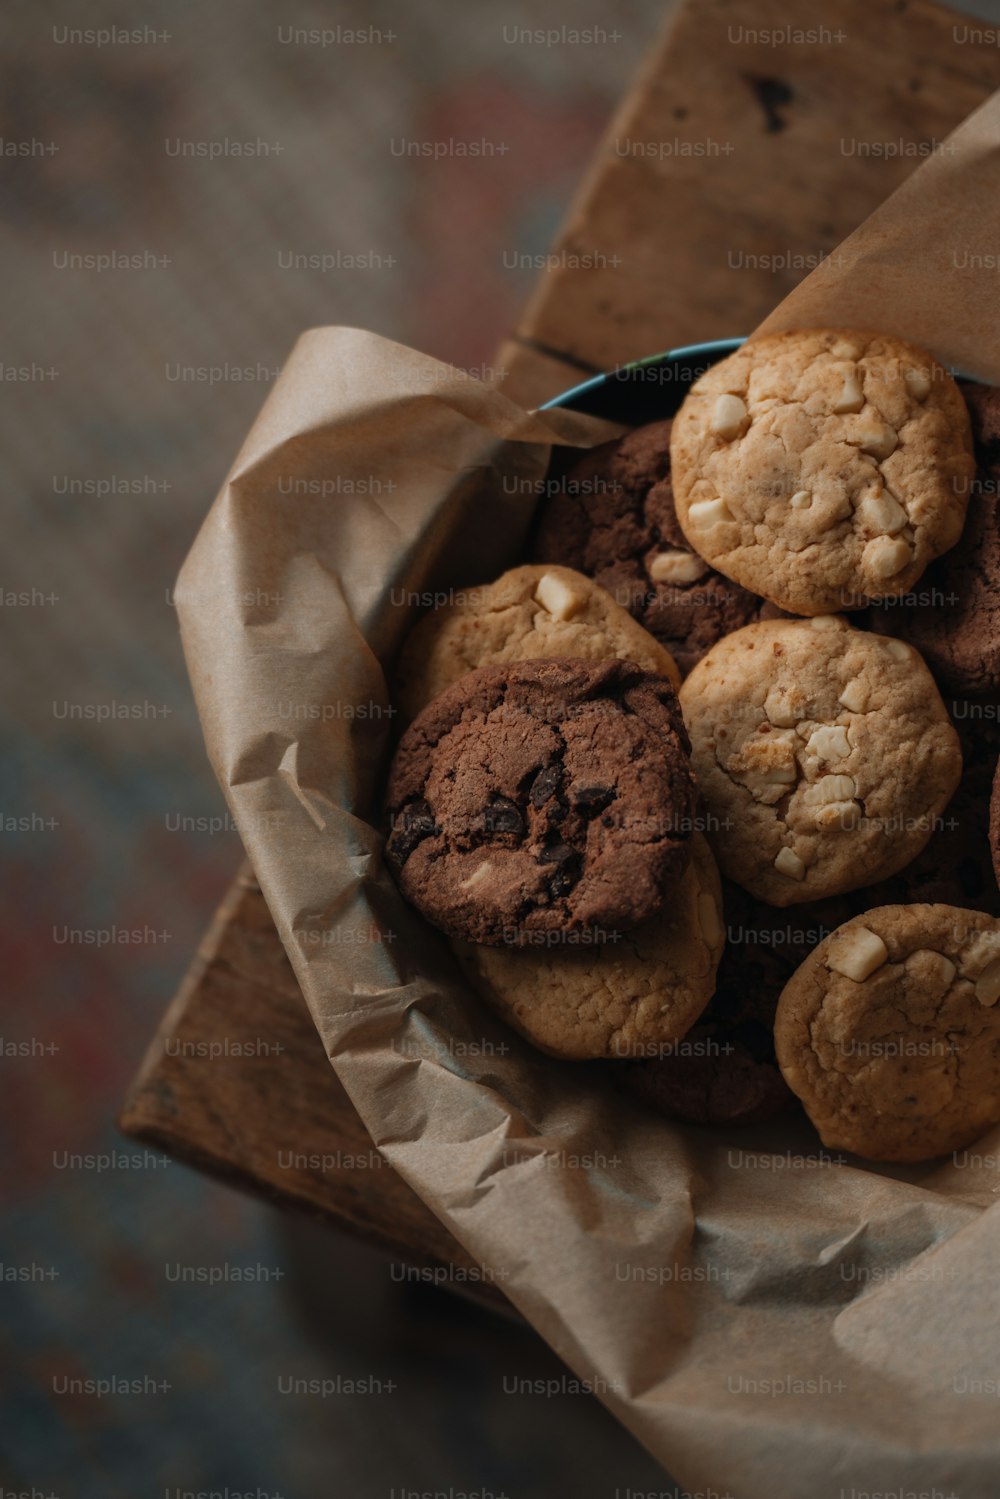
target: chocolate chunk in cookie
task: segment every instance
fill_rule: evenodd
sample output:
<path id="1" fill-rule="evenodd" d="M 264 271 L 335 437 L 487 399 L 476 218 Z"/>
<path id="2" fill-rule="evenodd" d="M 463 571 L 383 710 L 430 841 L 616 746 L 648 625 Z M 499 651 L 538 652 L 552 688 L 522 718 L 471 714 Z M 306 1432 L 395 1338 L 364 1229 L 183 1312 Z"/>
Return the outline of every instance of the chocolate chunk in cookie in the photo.
<path id="1" fill-rule="evenodd" d="M 987 915 L 940 904 L 877 907 L 845 924 L 819 945 L 792 978 L 780 997 L 775 1028 L 777 1053 L 785 1080 L 803 1103 L 824 1144 L 879 1161 L 921 1161 L 967 1146 L 1000 1117 L 1000 922 Z"/>
<path id="2" fill-rule="evenodd" d="M 974 468 L 969 416 L 955 381 L 930 354 L 891 336 L 853 330 L 812 329 L 753 339 L 707 371 L 692 387 L 674 421 L 670 446 L 677 519 L 691 544 L 719 571 L 791 613 L 813 615 L 863 608 L 869 600 L 903 595 L 917 582 L 930 562 L 955 544 L 961 532 Z"/>
<path id="3" fill-rule="evenodd" d="M 677 521 L 670 475 L 670 420 L 645 425 L 618 440 L 593 449 L 554 480 L 554 487 L 542 507 L 533 552 L 540 562 L 561 563 L 593 577 L 652 634 L 669 648 L 684 673 L 722 636 L 758 617 L 763 601 L 715 571 L 692 550 Z"/>
<path id="4" fill-rule="evenodd" d="M 930 566 L 915 590 L 893 605 L 888 601 L 870 611 L 869 620 L 874 629 L 907 640 L 920 651 L 942 689 L 969 697 L 1000 694 L 1000 388 L 977 385 L 963 387 L 976 440 L 977 474 L 971 485 L 964 531 L 956 545 Z"/>
<path id="5" fill-rule="evenodd" d="M 687 757 L 688 742 L 671 683 L 628 662 L 558 659 L 492 665 L 466 675 L 433 700 L 404 732 L 392 764 L 386 800 L 392 826 L 385 853 L 405 896 L 447 934 L 487 945 L 522 944 L 542 934 L 629 930 L 650 916 L 686 868 L 695 813 L 695 785 Z"/>

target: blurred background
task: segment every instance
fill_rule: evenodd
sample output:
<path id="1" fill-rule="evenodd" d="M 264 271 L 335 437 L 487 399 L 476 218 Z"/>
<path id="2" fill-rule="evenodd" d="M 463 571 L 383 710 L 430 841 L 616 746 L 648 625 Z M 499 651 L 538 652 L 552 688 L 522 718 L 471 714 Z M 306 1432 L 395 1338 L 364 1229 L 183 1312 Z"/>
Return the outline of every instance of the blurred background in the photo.
<path id="1" fill-rule="evenodd" d="M 9 1493 L 124 1499 L 205 1491 L 286 1499 L 476 1491 L 482 1499 L 671 1494 L 668 1479 L 588 1396 L 522 1400 L 502 1394 L 503 1376 L 543 1377 L 561 1368 L 528 1331 L 444 1292 L 395 1284 L 384 1262 L 315 1225 L 295 1221 L 160 1157 L 137 1168 L 112 1123 L 130 1079 L 241 856 L 236 833 L 182 831 L 225 810 L 204 756 L 176 633 L 171 584 L 198 525 L 299 331 L 338 321 L 367 327 L 484 374 L 536 277 L 504 259 L 544 254 L 609 118 L 671 8 L 654 0 L 557 0 L 542 14 L 526 0 L 486 9 L 458 0 L 403 7 L 254 0 L 7 1 L 0 24 L 0 250 L 5 298 L 0 353 L 5 519 L 1 575 L 3 1015 L 0 1055 L 4 1206 L 0 1252 L 0 1487 Z M 399 1385 L 392 1400 L 278 1398 L 275 1380 L 355 1373 L 362 1357 Z M 403 141 L 502 140 L 509 148 L 489 161 L 405 156 Z M 266 1268 L 266 1278 L 213 1286 L 172 1281 L 177 1263 Z M 535 26 L 597 28 L 597 43 L 546 45 L 510 39 Z M 65 1381 L 113 1378 L 157 1386 L 147 1394 L 63 1394 Z M 144 940 L 97 943 L 94 934 L 136 930 Z M 190 148 L 229 142 L 221 160 Z M 308 37 L 325 27 L 342 33 L 328 45 Z M 1000 5 L 985 2 L 977 13 L 1000 21 Z"/>
<path id="2" fill-rule="evenodd" d="M 544 254 L 612 111 L 665 17 L 656 0 L 561 1 L 543 17 L 525 0 L 487 11 L 457 0 L 406 8 L 256 0 L 8 1 L 0 53 L 0 234 L 5 300 L 0 355 L 4 480 L 2 715 L 3 990 L 0 1102 L 3 1118 L 0 1489 L 113 1499 L 209 1489 L 298 1499 L 454 1488 L 522 1496 L 658 1488 L 664 1476 L 588 1396 L 536 1401 L 501 1394 L 502 1375 L 560 1372 L 533 1335 L 433 1288 L 394 1285 L 383 1261 L 174 1164 L 72 1166 L 68 1157 L 134 1152 L 112 1124 L 125 1090 L 242 855 L 236 833 L 179 831 L 224 811 L 187 690 L 171 586 L 200 521 L 299 331 L 341 321 L 368 327 L 478 372 L 488 365 L 534 283 L 533 271 L 504 268 L 504 253 Z M 400 1384 L 392 1400 L 278 1398 L 275 1377 L 357 1372 L 362 1356 Z M 281 1269 L 280 1279 L 209 1286 L 169 1281 L 176 1263 Z M 402 140 L 508 142 L 491 162 L 401 156 Z M 515 45 L 504 36 L 539 24 L 603 28 L 599 45 Z M 114 1377 L 169 1385 L 146 1396 L 56 1393 L 59 1381 Z M 184 145 L 222 141 L 253 153 L 209 160 Z M 325 45 L 300 38 L 323 27 L 368 38 Z M 145 940 L 96 946 L 93 934 L 135 929 Z"/>

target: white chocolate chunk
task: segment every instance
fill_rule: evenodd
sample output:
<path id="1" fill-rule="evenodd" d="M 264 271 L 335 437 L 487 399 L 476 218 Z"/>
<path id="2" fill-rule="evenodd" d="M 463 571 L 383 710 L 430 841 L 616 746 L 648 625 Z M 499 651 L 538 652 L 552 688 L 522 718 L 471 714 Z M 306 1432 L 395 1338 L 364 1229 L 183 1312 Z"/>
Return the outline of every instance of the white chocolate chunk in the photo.
<path id="1" fill-rule="evenodd" d="M 699 923 L 704 939 L 710 948 L 716 948 L 722 941 L 724 933 L 718 909 L 714 897 L 709 893 L 703 892 L 698 895 L 697 902 L 697 908 Z"/>
<path id="2" fill-rule="evenodd" d="M 716 399 L 710 426 L 712 432 L 726 441 L 731 441 L 742 434 L 749 422 L 747 407 L 741 398 L 733 394 L 722 394 Z"/>
<path id="3" fill-rule="evenodd" d="M 792 508 L 799 509 L 808 508 L 812 502 L 812 495 L 810 491 L 806 490 L 799 490 L 790 497 L 790 504 Z"/>
<path id="4" fill-rule="evenodd" d="M 831 348 L 831 355 L 835 358 L 841 359 L 856 360 L 861 355 L 861 349 L 855 344 L 845 339 L 839 339 Z"/>
<path id="5" fill-rule="evenodd" d="M 904 642 L 894 639 L 889 639 L 885 642 L 888 653 L 896 659 L 902 661 L 908 660 L 910 656 L 910 649 Z"/>
<path id="6" fill-rule="evenodd" d="M 797 694 L 785 687 L 772 687 L 765 699 L 765 713 L 768 717 L 768 723 L 772 723 L 780 729 L 794 729 L 801 719 L 805 704 Z"/>
<path id="7" fill-rule="evenodd" d="M 801 859 L 791 848 L 783 847 L 776 856 L 774 862 L 774 868 L 780 873 L 789 878 L 800 881 L 805 877 L 805 865 Z"/>
<path id="8" fill-rule="evenodd" d="M 865 712 L 868 700 L 866 689 L 860 679 L 855 679 L 847 683 L 839 695 L 839 701 L 849 712 Z"/>
<path id="9" fill-rule="evenodd" d="M 870 424 L 865 425 L 860 435 L 859 446 L 861 450 L 880 461 L 889 457 L 898 445 L 898 435 L 894 429 L 886 423 L 873 418 Z"/>
<path id="10" fill-rule="evenodd" d="M 688 512 L 688 520 L 691 525 L 699 529 L 706 529 L 720 523 L 732 521 L 733 517 L 725 501 L 719 498 L 708 500 L 698 501 L 690 505 Z"/>
<path id="11" fill-rule="evenodd" d="M 789 762 L 768 766 L 763 773 L 763 778 L 766 783 L 772 785 L 787 785 L 794 784 L 797 779 L 797 770 L 793 759 Z"/>
<path id="12" fill-rule="evenodd" d="M 773 724 L 780 727 L 794 727 L 799 720 L 801 713 L 799 706 L 794 703 L 788 693 L 778 688 L 772 688 L 764 703 L 764 710 L 769 721 Z"/>
<path id="13" fill-rule="evenodd" d="M 812 816 L 817 826 L 824 831 L 835 829 L 846 831 L 854 830 L 860 820 L 861 808 L 855 800 L 832 801 L 817 808 Z"/>
<path id="14" fill-rule="evenodd" d="M 810 618 L 809 621 L 811 628 L 822 631 L 842 627 L 843 621 L 841 617 L 837 615 L 818 615 Z"/>
<path id="15" fill-rule="evenodd" d="M 586 605 L 586 596 L 569 586 L 554 574 L 546 573 L 540 579 L 535 592 L 535 600 L 558 621 L 566 621 Z"/>
<path id="16" fill-rule="evenodd" d="M 856 794 L 856 784 L 851 776 L 843 774 L 830 774 L 822 777 L 816 782 L 803 789 L 802 798 L 804 804 L 818 806 L 834 802 L 851 800 Z"/>
<path id="17" fill-rule="evenodd" d="M 976 932 L 971 938 L 964 949 L 961 958 L 961 969 L 964 977 L 975 980 L 989 967 L 995 962 L 1000 962 L 1000 934 L 994 931 Z"/>
<path id="18" fill-rule="evenodd" d="M 709 566 L 701 557 L 694 553 L 677 550 L 672 550 L 657 554 L 651 560 L 648 567 L 649 575 L 654 582 L 683 584 L 697 581 L 708 572 Z"/>
<path id="19" fill-rule="evenodd" d="M 913 559 L 910 549 L 903 537 L 878 536 L 867 543 L 862 554 L 862 565 L 867 572 L 877 579 L 889 578 L 901 572 Z"/>
<path id="20" fill-rule="evenodd" d="M 886 962 L 888 958 L 888 951 L 881 937 L 864 926 L 853 926 L 835 934 L 830 940 L 827 956 L 828 968 L 856 982 L 862 982 Z"/>
<path id="21" fill-rule="evenodd" d="M 459 883 L 462 890 L 472 890 L 482 883 L 488 876 L 492 867 L 489 861 L 484 861 L 464 880 Z"/>
<path id="22" fill-rule="evenodd" d="M 932 385 L 931 375 L 926 369 L 918 368 L 908 368 L 904 374 L 904 380 L 908 391 L 912 398 L 918 401 L 923 401 L 931 391 Z"/>
<path id="23" fill-rule="evenodd" d="M 864 405 L 864 395 L 855 369 L 850 369 L 845 373 L 841 392 L 834 402 L 833 408 L 834 414 L 852 414 L 859 413 Z"/>
<path id="24" fill-rule="evenodd" d="M 866 496 L 857 507 L 856 518 L 864 528 L 879 534 L 891 535 L 900 530 L 908 523 L 908 515 L 902 505 L 889 493 L 883 491 L 878 494 Z"/>
<path id="25" fill-rule="evenodd" d="M 810 735 L 807 745 L 808 750 L 824 761 L 831 762 L 847 757 L 851 750 L 845 725 L 821 726 Z"/>
<path id="26" fill-rule="evenodd" d="M 975 989 L 975 995 L 980 1004 L 986 1007 L 992 1007 L 1000 997 L 1000 959 L 995 959 L 982 972 L 976 982 Z"/>

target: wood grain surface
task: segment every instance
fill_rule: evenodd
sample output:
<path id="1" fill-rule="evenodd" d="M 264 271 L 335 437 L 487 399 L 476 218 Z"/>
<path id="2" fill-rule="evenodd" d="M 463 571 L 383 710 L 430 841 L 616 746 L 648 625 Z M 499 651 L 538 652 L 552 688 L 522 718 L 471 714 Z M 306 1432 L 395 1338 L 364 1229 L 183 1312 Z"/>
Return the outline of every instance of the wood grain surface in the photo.
<path id="1" fill-rule="evenodd" d="M 687 0 L 613 120 L 522 322 L 497 356 L 511 396 L 530 406 L 595 372 L 685 342 L 746 332 L 913 170 L 925 153 L 1000 84 L 1000 49 L 964 37 L 965 19 L 934 5 L 890 0 L 834 0 L 823 8 L 786 0 Z M 379 1157 L 330 1067 L 252 874 L 244 869 L 216 917 L 129 1093 L 119 1120 L 125 1133 L 288 1206 L 305 1209 L 416 1265 L 471 1267 L 467 1256 L 424 1205 Z M 792 27 L 813 32 L 814 41 L 780 40 Z M 247 1055 L 212 1056 L 221 1043 Z"/>

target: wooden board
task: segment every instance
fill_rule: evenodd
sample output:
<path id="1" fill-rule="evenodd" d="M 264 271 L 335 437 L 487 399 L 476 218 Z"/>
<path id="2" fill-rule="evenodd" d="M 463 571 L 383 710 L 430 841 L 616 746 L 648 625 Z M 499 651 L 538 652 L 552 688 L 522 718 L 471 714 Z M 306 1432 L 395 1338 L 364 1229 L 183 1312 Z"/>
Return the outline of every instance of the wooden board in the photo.
<path id="1" fill-rule="evenodd" d="M 281 1205 L 334 1216 L 339 1224 L 395 1258 L 428 1267 L 459 1267 L 454 1283 L 490 1299 L 504 1300 L 491 1284 L 461 1278 L 478 1267 L 378 1153 L 331 1068 L 257 884 L 246 866 L 221 905 L 191 968 L 148 1051 L 119 1120 L 125 1132 L 236 1185 L 251 1189 Z"/>
<path id="2" fill-rule="evenodd" d="M 555 249 L 559 265 L 544 277 L 520 325 L 498 356 L 510 394 L 525 404 L 538 403 L 595 371 L 685 342 L 748 332 L 821 255 L 829 253 L 913 168 L 926 151 L 1000 84 L 1000 49 L 956 39 L 966 28 L 953 13 L 920 0 L 836 0 L 819 11 L 799 0 L 690 0 L 680 11 L 612 124 Z M 125 1102 L 119 1121 L 125 1133 L 283 1204 L 308 1210 L 415 1264 L 469 1268 L 468 1257 L 395 1173 L 376 1159 L 364 1129 L 327 1061 L 258 889 L 244 870 L 216 918 Z M 771 45 L 788 27 L 813 28 L 817 43 Z M 218 1045 L 248 1048 L 246 1056 L 213 1056 Z M 855 141 L 877 148 L 858 155 Z"/>
<path id="3" fill-rule="evenodd" d="M 935 5 L 904 0 L 837 0 L 826 8 L 797 0 L 689 0 L 613 123 L 556 248 L 566 263 L 545 276 L 517 333 L 523 345 L 553 351 L 579 368 L 599 370 L 685 343 L 749 333 L 822 256 L 829 254 L 1000 81 L 1000 54 L 994 45 L 956 40 L 968 30 L 965 18 Z M 821 33 L 817 44 L 775 46 L 766 41 L 791 27 Z M 595 269 L 574 268 L 579 257 Z"/>

